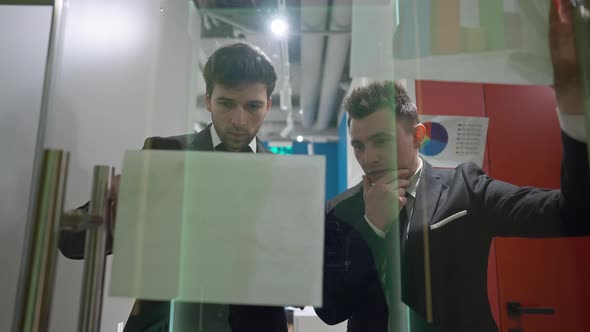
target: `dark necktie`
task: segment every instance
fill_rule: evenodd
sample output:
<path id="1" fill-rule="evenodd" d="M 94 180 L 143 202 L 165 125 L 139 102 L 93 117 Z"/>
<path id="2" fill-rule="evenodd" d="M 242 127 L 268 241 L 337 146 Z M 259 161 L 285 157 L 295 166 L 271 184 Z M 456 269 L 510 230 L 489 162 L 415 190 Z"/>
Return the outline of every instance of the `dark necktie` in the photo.
<path id="1" fill-rule="evenodd" d="M 410 221 L 409 211 L 405 206 L 400 212 L 400 243 L 399 252 L 400 256 L 402 301 L 409 306 L 422 317 L 426 319 L 426 286 L 425 282 L 426 278 L 425 261 L 425 244 L 426 236 L 425 232 L 428 232 L 428 224 L 424 225 L 423 220 L 414 219 Z M 406 199 L 410 195 L 406 193 Z M 393 254 L 398 254 L 395 250 Z M 416 206 L 414 201 L 414 208 Z"/>
<path id="2" fill-rule="evenodd" d="M 219 143 L 215 148 L 216 151 L 230 152 L 230 151 L 226 146 L 224 143 Z M 239 152 L 253 152 L 249 145 L 247 145 L 243 147 L 242 148 Z"/>
<path id="3" fill-rule="evenodd" d="M 408 232 L 409 218 L 407 210 L 407 205 L 408 204 L 404 205 L 400 211 L 399 218 L 399 225 L 400 247 L 400 252 L 402 258 L 405 248 L 406 241 L 408 237 Z M 408 199 L 410 195 L 407 191 L 405 194 L 406 199 Z"/>

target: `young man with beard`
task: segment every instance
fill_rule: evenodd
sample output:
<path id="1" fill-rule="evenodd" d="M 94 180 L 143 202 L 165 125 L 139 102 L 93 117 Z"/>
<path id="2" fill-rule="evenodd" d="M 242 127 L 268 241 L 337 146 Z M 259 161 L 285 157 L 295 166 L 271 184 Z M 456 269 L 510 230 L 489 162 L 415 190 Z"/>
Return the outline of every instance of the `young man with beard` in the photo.
<path id="1" fill-rule="evenodd" d="M 242 42 L 238 42 L 218 48 L 210 57 L 204 67 L 203 74 L 206 84 L 206 108 L 211 113 L 212 123 L 199 133 L 169 137 L 153 137 L 146 139 L 143 149 L 238 152 L 253 153 L 270 153 L 262 144 L 257 134 L 272 104 L 271 96 L 277 79 L 277 74 L 268 56 L 257 47 Z M 218 332 L 238 331 L 251 332 L 288 332 L 284 307 L 209 304 L 195 303 L 181 303 L 183 315 L 195 322 L 194 330 Z M 126 332 L 168 330 L 171 303 L 167 301 L 138 300 L 125 326 Z M 59 248 L 65 256 L 74 259 L 83 259 L 85 232 L 64 232 L 60 236 Z M 108 235 L 107 245 L 109 255 L 112 248 L 112 234 Z M 114 188 L 118 187 L 119 177 L 114 179 Z"/>

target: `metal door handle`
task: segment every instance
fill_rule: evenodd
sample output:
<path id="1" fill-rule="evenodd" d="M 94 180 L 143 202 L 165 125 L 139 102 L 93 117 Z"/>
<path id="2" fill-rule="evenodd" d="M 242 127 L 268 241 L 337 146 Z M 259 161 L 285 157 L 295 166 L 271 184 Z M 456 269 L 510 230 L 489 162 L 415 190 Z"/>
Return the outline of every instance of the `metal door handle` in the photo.
<path id="1" fill-rule="evenodd" d="M 517 316 L 524 314 L 549 315 L 555 314 L 555 309 L 548 307 L 522 307 L 520 302 L 507 302 L 507 309 L 508 315 L 512 317 Z"/>
<path id="2" fill-rule="evenodd" d="M 86 231 L 84 273 L 79 322 L 79 330 L 93 332 L 100 330 L 100 318 L 102 302 L 107 228 L 111 224 L 109 206 L 109 195 L 114 169 L 108 166 L 94 166 L 93 189 L 89 212 L 63 213 L 63 206 L 69 154 L 61 150 L 45 150 L 40 173 L 40 182 L 35 195 L 35 203 L 31 209 L 34 213 L 27 230 L 21 275 L 12 330 L 19 331 L 46 331 L 48 327 L 54 285 L 60 224 L 65 229 Z"/>
<path id="3" fill-rule="evenodd" d="M 78 327 L 79 331 L 97 332 L 100 331 L 100 326 L 104 280 L 107 229 L 112 222 L 109 218 L 110 214 L 109 196 L 112 178 L 114 174 L 114 168 L 107 166 L 94 166 L 92 192 L 88 214 L 84 216 L 78 216 L 78 219 L 84 222 L 86 230 L 83 280 Z M 68 217 L 72 218 L 72 214 Z"/>
<path id="4" fill-rule="evenodd" d="M 64 197 L 69 154 L 61 150 L 45 150 L 39 172 L 39 179 L 30 209 L 31 213 L 27 225 L 18 292 L 16 299 L 14 319 L 12 327 L 14 331 L 48 331 L 56 267 L 58 243 L 58 237 Z"/>

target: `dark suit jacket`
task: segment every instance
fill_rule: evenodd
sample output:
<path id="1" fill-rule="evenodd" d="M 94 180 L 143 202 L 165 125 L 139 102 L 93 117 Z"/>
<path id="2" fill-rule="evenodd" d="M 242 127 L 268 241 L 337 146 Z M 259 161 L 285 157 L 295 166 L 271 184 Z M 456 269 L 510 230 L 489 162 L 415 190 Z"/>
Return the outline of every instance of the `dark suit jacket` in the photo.
<path id="1" fill-rule="evenodd" d="M 286 314 L 283 307 L 232 305 L 204 304 L 196 303 L 176 303 L 174 308 L 176 320 L 174 330 L 181 332 L 185 330 L 196 331 L 197 325 L 202 326 L 204 332 L 224 332 L 228 331 L 261 332 L 287 332 Z M 156 301 L 138 300 L 131 315 L 126 323 L 125 330 L 129 332 L 142 331 L 167 330 L 170 317 L 170 301 Z M 162 138 L 163 137 L 153 137 L 146 139 L 143 149 L 213 151 L 213 147 L 210 132 L 211 124 L 205 129 L 197 134 L 193 134 Z M 85 232 L 64 232 L 60 234 L 59 248 L 66 257 L 74 259 L 82 259 L 84 254 Z M 270 153 L 261 143 L 257 138 L 257 153 Z M 112 249 L 112 234 L 109 234 L 107 239 L 108 255 Z"/>
<path id="2" fill-rule="evenodd" d="M 590 223 L 587 219 L 590 202 L 590 178 L 586 145 L 563 135 L 564 151 L 561 190 L 546 190 L 529 187 L 519 187 L 490 178 L 474 163 L 463 164 L 452 170 L 437 170 L 424 162 L 402 260 L 402 300 L 420 317 L 426 317 L 424 253 L 424 229 L 458 212 L 466 210 L 468 214 L 439 228 L 428 231 L 431 277 L 433 319 L 434 331 L 497 331 L 488 303 L 486 282 L 489 247 L 493 236 L 547 237 L 590 234 Z M 386 255 L 398 254 L 398 248 L 387 248 L 388 238 L 380 239 L 364 221 L 364 204 L 361 183 L 336 197 L 327 206 L 326 225 L 324 307 L 315 310 L 326 323 L 333 324 L 348 319 L 349 331 L 387 331 L 388 309 L 381 280 Z"/>

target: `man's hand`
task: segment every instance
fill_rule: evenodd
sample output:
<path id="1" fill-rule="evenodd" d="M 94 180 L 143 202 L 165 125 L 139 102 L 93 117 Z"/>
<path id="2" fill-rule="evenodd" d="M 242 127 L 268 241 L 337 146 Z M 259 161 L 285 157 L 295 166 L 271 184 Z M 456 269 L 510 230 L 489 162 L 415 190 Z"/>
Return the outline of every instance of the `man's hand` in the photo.
<path id="1" fill-rule="evenodd" d="M 560 111 L 565 114 L 583 114 L 582 97 L 582 89 L 580 80 L 580 76 L 576 54 L 574 34 L 572 20 L 572 12 L 573 8 L 570 0 L 555 0 L 560 3 L 559 8 L 556 8 L 555 2 L 551 0 L 550 13 L 549 40 L 551 58 L 553 66 L 554 76 L 554 88 L 556 96 L 557 105 Z"/>
<path id="2" fill-rule="evenodd" d="M 410 184 L 409 178 L 410 174 L 408 169 L 401 169 L 384 176 L 372 184 L 367 176 L 363 176 L 363 194 L 365 206 L 365 215 L 374 226 L 385 232 L 389 226 L 397 217 L 394 212 L 394 204 L 398 204 L 400 210 L 406 202 L 405 190 Z"/>

